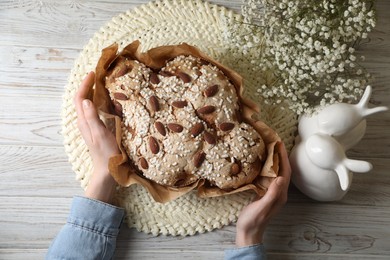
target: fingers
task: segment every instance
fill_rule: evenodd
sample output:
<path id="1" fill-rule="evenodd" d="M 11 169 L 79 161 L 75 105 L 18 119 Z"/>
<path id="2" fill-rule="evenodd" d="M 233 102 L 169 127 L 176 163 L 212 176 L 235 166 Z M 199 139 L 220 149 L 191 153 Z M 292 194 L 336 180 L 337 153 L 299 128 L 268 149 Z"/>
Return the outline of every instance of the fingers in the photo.
<path id="1" fill-rule="evenodd" d="M 263 214 L 265 214 L 265 219 L 269 219 L 276 215 L 279 211 L 284 205 L 287 201 L 287 196 L 286 187 L 285 189 L 286 183 L 285 185 L 286 180 L 281 177 L 277 177 L 270 186 L 267 192 L 264 197 L 259 201 L 263 201 L 262 205 L 258 205 L 264 209 Z"/>
<path id="2" fill-rule="evenodd" d="M 278 149 L 280 157 L 280 167 L 279 176 L 273 181 L 264 197 L 269 193 L 269 196 L 273 197 L 271 206 L 268 214 L 270 217 L 276 214 L 282 207 L 287 201 L 288 195 L 288 189 L 290 181 L 291 175 L 291 167 L 289 161 L 288 155 L 285 147 L 283 143 L 279 141 L 278 145 Z"/>
<path id="3" fill-rule="evenodd" d="M 105 129 L 104 125 L 100 119 L 97 111 L 95 107 L 91 101 L 87 99 L 86 99 L 82 102 L 85 121 L 87 122 L 91 135 L 92 141 L 93 143 L 94 139 L 95 138 L 100 138 L 102 133 Z"/>
<path id="4" fill-rule="evenodd" d="M 289 182 L 291 175 L 291 167 L 289 161 L 288 155 L 284 144 L 283 142 L 280 142 L 277 144 L 279 149 L 278 149 L 280 157 L 280 167 L 279 176 L 284 177 L 285 180 L 287 180 L 287 186 Z"/>
<path id="5" fill-rule="evenodd" d="M 75 106 L 77 115 L 77 124 L 83 138 L 86 142 L 87 144 L 91 143 L 92 139 L 91 130 L 85 117 L 85 115 L 83 105 L 83 100 L 85 100 L 88 96 L 88 94 L 94 83 L 94 72 L 90 72 L 84 79 L 80 85 L 80 87 L 75 96 L 74 101 Z"/>
<path id="6" fill-rule="evenodd" d="M 84 119 L 83 118 L 83 113 L 82 102 L 83 100 L 88 98 L 88 94 L 91 88 L 93 87 L 94 83 L 94 79 L 95 75 L 94 72 L 90 72 L 84 79 L 81 83 L 79 88 L 77 92 L 76 93 L 74 100 L 75 105 L 78 118 Z"/>
<path id="7" fill-rule="evenodd" d="M 287 201 L 288 193 L 288 189 L 291 177 L 291 168 L 286 148 L 285 147 L 284 143 L 280 142 L 279 145 L 279 153 L 281 157 L 280 163 L 281 161 L 280 170 L 280 174 L 277 180 L 282 189 L 281 197 L 280 199 L 280 203 L 285 204 Z"/>
<path id="8" fill-rule="evenodd" d="M 280 165 L 279 176 L 273 180 L 266 193 L 261 199 L 255 202 L 257 208 L 258 208 L 259 212 L 263 210 L 263 213 L 266 212 L 266 215 L 270 217 L 274 215 L 287 201 L 288 193 L 289 181 L 290 183 L 291 169 L 287 152 L 283 143 L 279 141 L 278 146 L 278 150 L 280 157 Z"/>
<path id="9" fill-rule="evenodd" d="M 81 83 L 79 88 L 76 94 L 76 98 L 82 99 L 86 99 L 90 97 L 88 96 L 90 92 L 90 91 L 94 84 L 95 75 L 96 74 L 92 71 L 87 74 L 87 75 L 83 80 Z"/>
<path id="10" fill-rule="evenodd" d="M 279 142 L 278 145 L 278 149 L 280 157 L 280 168 L 279 175 L 276 179 L 277 184 L 280 188 L 281 192 L 279 196 L 278 204 L 283 205 L 287 202 L 288 193 L 288 189 L 290 181 L 291 175 L 291 168 L 288 156 L 287 151 L 283 142 Z"/>
<path id="11" fill-rule="evenodd" d="M 283 189 L 277 182 L 280 177 L 277 177 L 271 184 L 268 189 L 265 195 L 260 199 L 254 202 L 253 203 L 257 209 L 259 213 L 270 212 L 279 199 Z"/>
<path id="12" fill-rule="evenodd" d="M 287 179 L 284 177 L 277 177 L 275 181 L 276 185 L 277 184 L 279 191 L 278 198 L 276 204 L 280 206 L 280 207 L 284 205 L 287 201 L 288 195 L 289 179 Z"/>
<path id="13" fill-rule="evenodd" d="M 265 200 L 269 202 L 267 203 L 272 203 L 276 201 L 278 198 L 282 190 L 282 184 L 280 183 L 282 179 L 281 178 L 283 177 L 278 177 L 272 182 L 263 198 Z"/>

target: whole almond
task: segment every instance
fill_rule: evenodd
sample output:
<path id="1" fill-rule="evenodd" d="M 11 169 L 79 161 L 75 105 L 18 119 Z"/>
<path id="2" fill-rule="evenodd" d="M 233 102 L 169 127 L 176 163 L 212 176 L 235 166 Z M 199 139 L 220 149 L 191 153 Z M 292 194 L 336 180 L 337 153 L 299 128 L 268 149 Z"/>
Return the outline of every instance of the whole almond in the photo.
<path id="1" fill-rule="evenodd" d="M 238 108 L 236 111 L 235 109 L 235 113 L 236 119 L 239 123 L 243 122 L 243 117 L 240 110 Z"/>
<path id="2" fill-rule="evenodd" d="M 183 131 L 183 126 L 179 125 L 181 124 L 173 123 L 168 123 L 167 125 L 170 130 L 174 132 L 179 133 Z"/>
<path id="3" fill-rule="evenodd" d="M 158 132 L 163 136 L 167 135 L 166 134 L 166 131 L 164 126 L 161 122 L 157 121 L 156 121 L 154 125 Z"/>
<path id="4" fill-rule="evenodd" d="M 159 73 L 161 76 L 168 77 L 174 76 L 174 74 L 168 71 L 160 71 Z"/>
<path id="5" fill-rule="evenodd" d="M 154 137 L 150 136 L 148 142 L 149 140 L 149 146 L 150 150 L 153 154 L 157 154 L 159 151 L 159 145 L 157 141 Z"/>
<path id="6" fill-rule="evenodd" d="M 195 167 L 198 168 L 199 168 L 205 159 L 206 155 L 203 151 L 199 151 L 194 155 L 193 162 Z"/>
<path id="7" fill-rule="evenodd" d="M 122 116 L 122 106 L 119 102 L 115 100 L 113 103 L 114 103 L 114 109 L 116 113 L 118 116 Z"/>
<path id="8" fill-rule="evenodd" d="M 209 63 L 209 62 L 203 59 L 202 58 L 200 62 L 202 66 L 203 65 L 208 65 Z"/>
<path id="9" fill-rule="evenodd" d="M 156 111 L 160 111 L 158 110 L 160 109 L 159 102 L 156 96 L 151 96 L 149 99 L 149 103 L 152 110 L 156 112 Z"/>
<path id="10" fill-rule="evenodd" d="M 172 102 L 172 106 L 176 107 L 177 108 L 183 108 L 188 105 L 187 101 L 183 100 L 185 101 L 174 101 Z"/>
<path id="11" fill-rule="evenodd" d="M 195 137 L 199 135 L 204 129 L 204 127 L 203 123 L 196 123 L 195 125 L 191 127 L 190 131 L 192 136 Z"/>
<path id="12" fill-rule="evenodd" d="M 148 164 L 147 160 L 143 157 L 142 156 L 139 160 L 139 163 L 142 168 L 146 170 L 147 168 L 148 170 Z"/>
<path id="13" fill-rule="evenodd" d="M 188 83 L 191 82 L 192 78 L 191 80 L 191 76 L 183 72 L 179 72 L 178 74 L 177 72 L 177 76 L 182 80 L 183 80 L 184 83 Z"/>
<path id="14" fill-rule="evenodd" d="M 134 135 L 135 131 L 135 129 L 134 129 L 130 126 L 126 126 L 127 131 L 133 135 Z"/>
<path id="15" fill-rule="evenodd" d="M 153 84 L 158 84 L 160 81 L 157 74 L 155 72 L 151 72 L 150 77 L 150 82 Z"/>
<path id="16" fill-rule="evenodd" d="M 225 123 L 221 123 L 219 126 L 220 130 L 224 131 L 228 131 L 232 130 L 235 126 L 235 124 L 233 123 L 227 122 L 223 122 Z"/>
<path id="17" fill-rule="evenodd" d="M 214 112 L 216 108 L 215 107 L 215 106 L 208 105 L 203 107 L 202 107 L 198 109 L 197 110 L 198 113 L 205 114 L 209 114 Z"/>
<path id="18" fill-rule="evenodd" d="M 118 71 L 117 70 L 116 77 L 120 77 L 124 75 L 128 72 L 128 68 L 125 66 L 121 67 Z"/>
<path id="19" fill-rule="evenodd" d="M 214 85 L 207 87 L 204 91 L 204 95 L 207 97 L 211 97 L 215 95 L 218 91 L 219 89 L 219 85 Z"/>
<path id="20" fill-rule="evenodd" d="M 235 163 L 231 165 L 230 172 L 232 175 L 238 175 L 236 174 L 240 173 L 241 170 L 239 164 Z"/>
<path id="21" fill-rule="evenodd" d="M 120 100 L 128 100 L 128 98 L 125 94 L 120 92 L 117 92 L 113 94 L 115 99 Z"/>
<path id="22" fill-rule="evenodd" d="M 210 144 L 214 145 L 216 143 L 216 139 L 215 139 L 214 135 L 207 131 L 205 131 L 203 136 L 205 141 Z"/>
<path id="23" fill-rule="evenodd" d="M 221 79 L 222 81 L 225 77 L 225 76 L 222 72 L 218 71 L 220 72 L 217 72 L 217 78 Z"/>

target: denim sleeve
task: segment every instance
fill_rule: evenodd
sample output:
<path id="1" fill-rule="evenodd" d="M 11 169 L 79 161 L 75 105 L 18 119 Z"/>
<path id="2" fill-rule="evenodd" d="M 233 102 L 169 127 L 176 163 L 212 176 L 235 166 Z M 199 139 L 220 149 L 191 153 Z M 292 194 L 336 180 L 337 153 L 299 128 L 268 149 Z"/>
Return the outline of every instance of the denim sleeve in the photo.
<path id="1" fill-rule="evenodd" d="M 48 259 L 112 259 L 116 245 L 116 240 L 124 214 L 124 210 L 109 204 L 99 201 L 83 197 L 74 197 L 71 208 L 70 214 L 66 223 L 52 243 L 45 258 Z"/>
<path id="2" fill-rule="evenodd" d="M 225 260 L 266 260 L 267 258 L 265 252 L 264 246 L 262 244 L 258 244 L 252 246 L 236 248 L 237 249 L 231 249 L 225 250 Z"/>

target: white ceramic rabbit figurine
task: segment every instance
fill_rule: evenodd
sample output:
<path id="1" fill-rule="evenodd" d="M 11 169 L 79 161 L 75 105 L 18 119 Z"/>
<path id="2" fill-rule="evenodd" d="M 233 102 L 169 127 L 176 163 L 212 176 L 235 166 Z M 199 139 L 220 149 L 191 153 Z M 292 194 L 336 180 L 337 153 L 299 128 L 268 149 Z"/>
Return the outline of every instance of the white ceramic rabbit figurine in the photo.
<path id="1" fill-rule="evenodd" d="M 323 201 L 332 201 L 339 200 L 345 195 L 349 188 L 352 181 L 353 172 L 367 172 L 372 169 L 372 165 L 365 161 L 348 159 L 344 152 L 357 144 L 363 138 L 366 128 L 366 122 L 365 117 L 375 113 L 388 110 L 387 107 L 368 108 L 368 104 L 372 89 L 368 85 L 363 96 L 359 103 L 354 105 L 344 103 L 340 103 L 327 106 L 317 114 L 310 117 L 306 116 L 302 116 L 299 121 L 298 129 L 299 135 L 296 139 L 295 144 L 290 156 L 290 161 L 293 173 L 292 180 L 296 187 L 308 196 L 316 200 Z"/>

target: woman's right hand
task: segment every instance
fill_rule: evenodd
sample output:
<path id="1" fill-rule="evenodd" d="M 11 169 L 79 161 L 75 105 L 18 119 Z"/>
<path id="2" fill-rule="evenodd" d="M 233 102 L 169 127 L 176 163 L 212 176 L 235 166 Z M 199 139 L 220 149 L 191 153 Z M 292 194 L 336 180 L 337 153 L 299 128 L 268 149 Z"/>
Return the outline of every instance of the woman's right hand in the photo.
<path id="1" fill-rule="evenodd" d="M 263 234 L 271 218 L 275 216 L 286 202 L 289 183 L 290 182 L 291 170 L 287 153 L 283 143 L 278 143 L 281 158 L 281 162 L 279 176 L 272 182 L 265 195 L 260 199 L 251 203 L 242 210 L 239 216 L 236 226 L 237 233 L 236 234 L 236 246 L 241 247 L 263 243 Z"/>

